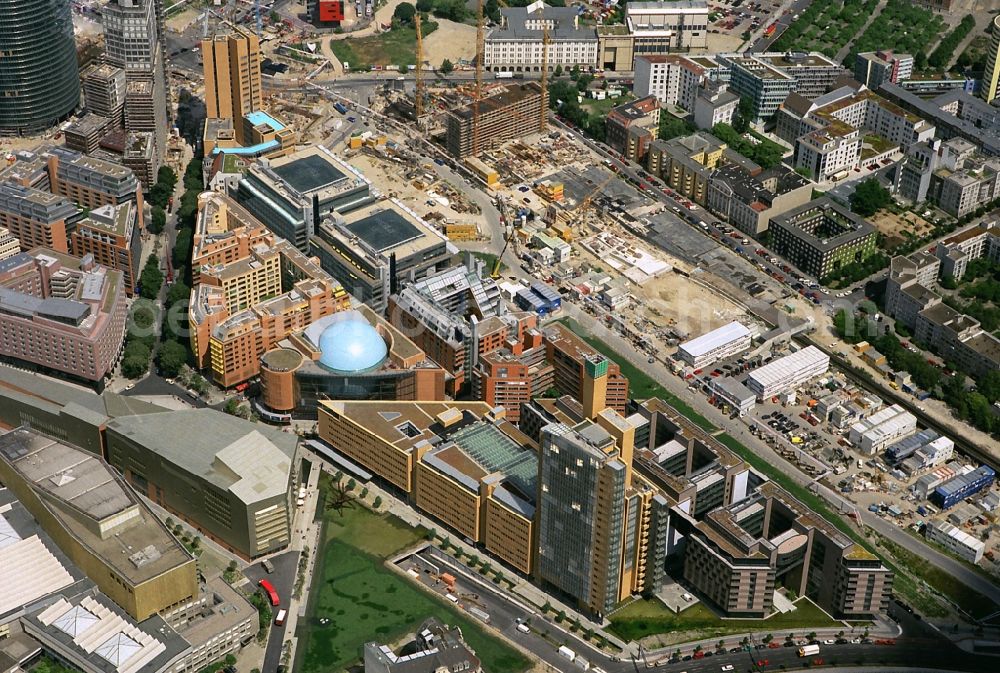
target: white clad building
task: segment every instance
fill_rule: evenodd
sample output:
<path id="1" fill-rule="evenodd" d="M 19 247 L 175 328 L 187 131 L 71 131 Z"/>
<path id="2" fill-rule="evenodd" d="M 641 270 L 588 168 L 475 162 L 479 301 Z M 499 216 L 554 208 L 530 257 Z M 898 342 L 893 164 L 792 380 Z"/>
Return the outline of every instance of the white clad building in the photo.
<path id="1" fill-rule="evenodd" d="M 751 372 L 747 380 L 747 387 L 756 394 L 758 399 L 762 400 L 795 389 L 813 378 L 828 372 L 830 360 L 829 356 L 815 346 L 809 346 L 796 352 L 778 359 Z"/>
<path id="2" fill-rule="evenodd" d="M 738 354 L 750 347 L 752 339 L 752 335 L 749 329 L 736 320 L 726 325 L 681 344 L 678 350 L 678 355 L 682 361 L 694 368 L 699 369 L 710 365 L 719 360 Z"/>
<path id="3" fill-rule="evenodd" d="M 961 558 L 974 563 L 979 563 L 985 551 L 985 542 L 965 532 L 944 520 L 926 525 L 926 538 L 944 547 Z"/>
<path id="4" fill-rule="evenodd" d="M 10 258 L 20 253 L 20 244 L 19 239 L 15 236 L 5 227 L 0 227 L 0 261 Z"/>
<path id="5" fill-rule="evenodd" d="M 547 58 L 547 67 L 550 72 L 560 65 L 564 71 L 578 66 L 582 69 L 596 68 L 598 45 L 597 33 L 594 28 L 581 25 L 575 7 L 549 7 L 539 0 L 526 7 L 501 8 L 501 23 L 486 36 L 484 44 L 484 66 L 487 70 L 499 72 L 541 72 L 544 52 L 544 29 L 548 27 L 549 39 Z"/>
<path id="6" fill-rule="evenodd" d="M 941 436 L 917 450 L 917 455 L 921 458 L 923 467 L 933 467 L 941 464 L 951 459 L 954 453 L 954 441 L 947 437 Z"/>
<path id="7" fill-rule="evenodd" d="M 627 3 L 625 20 L 630 33 L 634 39 L 634 51 L 637 57 L 644 53 L 662 53 L 669 50 L 695 49 L 704 49 L 707 45 L 709 7 L 706 0 L 657 0 L 642 2 L 631 1 Z"/>
<path id="8" fill-rule="evenodd" d="M 746 415 L 754 409 L 756 401 L 755 394 L 745 386 L 732 377 L 719 377 L 711 380 L 709 386 L 712 393 L 720 401 L 730 406 L 741 417 Z"/>
<path id="9" fill-rule="evenodd" d="M 850 426 L 849 439 L 854 446 L 867 453 L 872 454 L 882 451 L 893 442 L 916 431 L 916 418 L 911 414 L 898 405 L 892 405 Z"/>
<path id="10" fill-rule="evenodd" d="M 649 54 L 636 56 L 633 90 L 637 97 L 655 96 L 661 104 L 678 106 L 690 112 L 694 110 L 699 85 L 708 75 L 708 68 L 692 59 L 682 55 Z M 712 61 L 710 56 L 700 56 L 698 61 Z"/>

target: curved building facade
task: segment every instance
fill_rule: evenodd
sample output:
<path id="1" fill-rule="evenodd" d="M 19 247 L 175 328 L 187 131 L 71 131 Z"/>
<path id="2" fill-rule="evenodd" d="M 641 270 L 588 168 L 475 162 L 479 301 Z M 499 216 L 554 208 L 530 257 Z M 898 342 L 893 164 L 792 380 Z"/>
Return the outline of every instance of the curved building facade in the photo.
<path id="1" fill-rule="evenodd" d="M 316 419 L 318 402 L 324 400 L 420 400 L 431 401 L 444 399 L 445 371 L 427 359 L 425 354 L 405 336 L 365 306 L 322 317 L 288 339 L 289 346 L 276 347 L 260 357 L 261 394 L 257 410 L 264 419 L 273 422 L 288 422 L 293 418 Z"/>
<path id="2" fill-rule="evenodd" d="M 64 120 L 78 107 L 80 96 L 79 72 L 69 0 L 0 0 L 0 82 L 0 135 L 22 135 L 40 132 Z"/>

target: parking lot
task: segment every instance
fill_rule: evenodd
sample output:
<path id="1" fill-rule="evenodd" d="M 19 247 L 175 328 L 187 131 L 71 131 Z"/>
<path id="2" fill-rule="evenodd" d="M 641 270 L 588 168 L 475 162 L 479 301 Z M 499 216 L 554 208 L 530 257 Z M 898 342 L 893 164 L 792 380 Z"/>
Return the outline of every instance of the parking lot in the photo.
<path id="1" fill-rule="evenodd" d="M 753 410 L 743 416 L 743 422 L 776 452 L 815 480 L 838 492 L 859 510 L 863 510 L 917 536 L 922 536 L 926 525 L 944 520 L 985 544 L 985 551 L 979 565 L 1000 578 L 1000 525 L 994 523 L 1000 502 L 996 487 L 986 489 L 942 512 L 928 500 L 929 493 L 918 488 L 918 480 L 942 468 L 959 474 L 973 470 L 979 464 L 957 453 L 918 469 L 911 469 L 886 451 L 898 442 L 925 430 L 918 426 L 871 450 L 854 445 L 851 428 L 854 424 L 890 407 L 881 398 L 851 384 L 843 372 L 831 370 L 799 388 L 755 403 Z M 687 381 L 690 392 L 704 395 L 717 407 L 736 418 L 738 411 L 716 394 L 717 383 L 727 377 L 743 383 L 748 373 L 782 355 L 783 351 L 779 349 L 735 356 L 695 370 L 679 364 L 675 369 Z M 844 512 L 860 523 L 857 512 Z"/>

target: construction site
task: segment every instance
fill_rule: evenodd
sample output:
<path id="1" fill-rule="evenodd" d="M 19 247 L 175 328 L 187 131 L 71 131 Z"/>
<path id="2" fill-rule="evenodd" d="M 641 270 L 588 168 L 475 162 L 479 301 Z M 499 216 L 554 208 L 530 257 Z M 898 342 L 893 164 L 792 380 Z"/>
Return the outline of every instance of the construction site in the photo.
<path id="1" fill-rule="evenodd" d="M 535 279 L 546 281 L 643 347 L 666 355 L 679 340 L 745 316 L 744 307 L 709 286 L 729 287 L 725 272 L 715 274 L 702 263 L 711 253 L 705 240 L 664 206 L 618 176 L 574 134 L 549 126 L 546 67 L 539 80 L 486 79 L 480 66 L 473 79 L 450 82 L 427 70 L 419 12 L 414 18 L 417 58 L 412 80 L 387 72 L 373 83 L 324 82 L 325 63 L 292 59 L 276 40 L 262 44 L 263 55 L 288 67 L 264 81 L 267 109 L 297 131 L 300 144 L 324 146 L 357 168 L 383 196 L 396 198 L 460 247 L 495 258 L 493 273 L 498 279 L 514 257 L 530 278 L 517 274 L 503 279 L 515 286 Z M 482 55 L 484 21 L 480 2 L 476 53 Z"/>

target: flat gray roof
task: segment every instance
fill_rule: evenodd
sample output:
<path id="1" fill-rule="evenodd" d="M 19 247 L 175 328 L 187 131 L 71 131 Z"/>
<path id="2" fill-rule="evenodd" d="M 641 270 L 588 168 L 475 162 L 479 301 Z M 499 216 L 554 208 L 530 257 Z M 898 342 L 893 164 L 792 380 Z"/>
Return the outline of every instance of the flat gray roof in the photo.
<path id="1" fill-rule="evenodd" d="M 201 477 L 225 490 L 230 490 L 245 502 L 273 496 L 279 480 L 283 490 L 287 485 L 288 474 L 297 444 L 297 437 L 262 424 L 253 423 L 212 409 L 196 409 L 117 418 L 108 423 L 108 428 L 164 458 L 186 472 Z"/>

